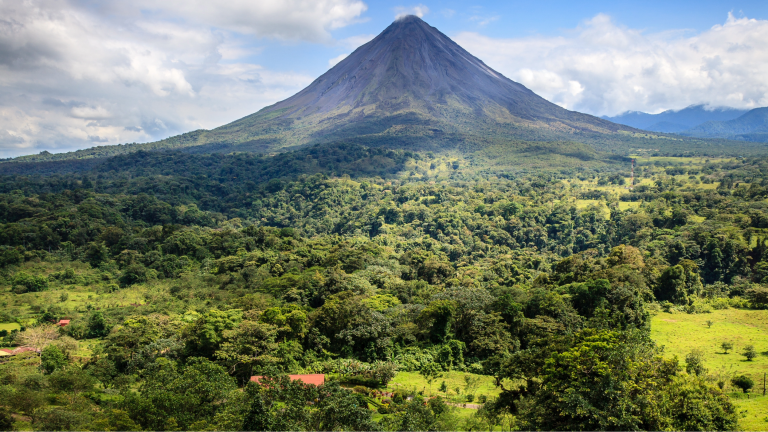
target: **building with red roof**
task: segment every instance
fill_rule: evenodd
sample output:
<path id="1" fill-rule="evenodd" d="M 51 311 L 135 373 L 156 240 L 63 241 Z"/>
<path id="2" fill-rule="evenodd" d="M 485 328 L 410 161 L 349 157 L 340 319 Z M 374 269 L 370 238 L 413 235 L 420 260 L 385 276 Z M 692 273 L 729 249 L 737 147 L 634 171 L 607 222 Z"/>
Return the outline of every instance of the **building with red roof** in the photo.
<path id="1" fill-rule="evenodd" d="M 38 352 L 38 350 L 32 347 L 19 347 L 17 348 L 8 348 L 0 349 L 4 354 L 1 355 L 15 355 L 31 351 Z"/>
<path id="2" fill-rule="evenodd" d="M 318 386 L 325 384 L 325 374 L 298 374 L 296 375 L 289 375 L 289 378 L 293 381 L 299 380 L 306 384 Z M 252 376 L 249 380 L 258 384 L 263 377 L 264 376 Z"/>
<path id="3" fill-rule="evenodd" d="M 62 319 L 56 324 L 59 326 L 63 327 L 69 324 L 70 322 L 71 321 L 67 319 L 67 320 Z"/>

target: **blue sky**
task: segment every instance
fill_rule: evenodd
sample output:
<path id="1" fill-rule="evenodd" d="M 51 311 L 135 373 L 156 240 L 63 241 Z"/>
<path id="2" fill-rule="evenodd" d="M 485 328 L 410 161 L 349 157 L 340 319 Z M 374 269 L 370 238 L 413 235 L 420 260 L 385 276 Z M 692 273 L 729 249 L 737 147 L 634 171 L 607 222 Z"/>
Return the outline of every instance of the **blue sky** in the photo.
<path id="1" fill-rule="evenodd" d="M 699 103 L 744 108 L 768 106 L 768 46 L 768 1 L 583 1 L 426 1 L 410 3 L 357 0 L 131 0 L 28 0 L 24 2 L 0 0 L 0 137 L 0 158 L 46 151 L 59 152 L 98 145 L 152 141 L 199 128 L 213 128 L 259 110 L 298 91 L 355 48 L 385 29 L 398 14 L 416 13 L 492 67 L 563 107 L 596 115 L 612 115 L 629 110 L 658 112 Z"/>

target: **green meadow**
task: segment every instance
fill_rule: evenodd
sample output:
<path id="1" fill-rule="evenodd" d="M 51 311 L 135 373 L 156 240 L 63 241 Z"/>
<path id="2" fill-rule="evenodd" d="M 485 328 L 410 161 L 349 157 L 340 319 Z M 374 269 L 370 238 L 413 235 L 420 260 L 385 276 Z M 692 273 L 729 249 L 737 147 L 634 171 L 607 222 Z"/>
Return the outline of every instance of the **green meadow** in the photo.
<path id="1" fill-rule="evenodd" d="M 652 318 L 651 335 L 658 345 L 663 346 L 667 356 L 677 356 L 681 365 L 685 366 L 685 355 L 696 349 L 702 352 L 705 366 L 715 381 L 723 381 L 726 389 L 740 414 L 739 425 L 744 430 L 768 430 L 768 396 L 763 396 L 763 376 L 768 373 L 768 310 L 746 310 L 730 308 L 703 314 L 659 313 Z M 748 396 L 730 384 L 730 377 L 743 374 L 749 376 L 754 380 L 755 385 Z M 754 360 L 748 361 L 741 353 L 747 345 L 753 345 L 759 354 Z M 726 354 L 720 345 L 724 342 L 733 343 L 733 348 Z"/>

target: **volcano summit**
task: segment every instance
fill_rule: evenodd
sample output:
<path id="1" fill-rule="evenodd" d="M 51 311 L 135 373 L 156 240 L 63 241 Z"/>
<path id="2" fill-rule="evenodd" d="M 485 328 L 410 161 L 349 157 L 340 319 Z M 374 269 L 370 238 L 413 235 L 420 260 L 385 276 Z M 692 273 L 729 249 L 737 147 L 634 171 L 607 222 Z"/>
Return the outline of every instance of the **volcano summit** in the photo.
<path id="1" fill-rule="evenodd" d="M 394 22 L 374 39 L 360 47 L 300 92 L 291 97 L 234 122 L 210 131 L 200 131 L 170 139 L 183 146 L 200 146 L 193 151 L 271 151 L 301 147 L 310 144 L 344 141 L 376 146 L 381 145 L 404 147 L 438 148 L 496 143 L 512 140 L 576 140 L 588 142 L 632 128 L 559 107 L 492 69 L 436 29 L 415 16 L 408 16 Z"/>

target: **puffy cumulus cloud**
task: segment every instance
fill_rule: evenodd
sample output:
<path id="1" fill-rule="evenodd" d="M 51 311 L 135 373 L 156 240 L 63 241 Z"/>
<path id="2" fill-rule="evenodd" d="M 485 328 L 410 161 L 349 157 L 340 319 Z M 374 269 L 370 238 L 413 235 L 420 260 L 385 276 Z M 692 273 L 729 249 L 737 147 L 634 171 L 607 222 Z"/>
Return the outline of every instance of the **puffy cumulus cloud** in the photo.
<path id="1" fill-rule="evenodd" d="M 167 0 L 160 2 L 153 0 L 133 0 L 131 4 L 158 16 L 176 19 L 181 17 L 187 20 L 241 33 L 265 37 L 314 41 L 322 40 L 327 41 L 332 40 L 328 30 L 343 27 L 360 19 L 360 15 L 367 10 L 367 5 L 361 0 L 236 0 L 221 1 L 199 0 Z"/>
<path id="2" fill-rule="evenodd" d="M 409 15 L 414 15 L 420 18 L 422 18 L 429 13 L 429 8 L 423 4 L 419 4 L 419 5 L 407 7 L 400 6 L 393 8 L 396 14 L 395 19 L 397 20 Z"/>
<path id="3" fill-rule="evenodd" d="M 650 34 L 618 25 L 605 15 L 598 15 L 560 37 L 529 37 L 513 39 L 497 39 L 470 32 L 461 33 L 454 39 L 466 49 L 506 76 L 525 85 L 538 94 L 566 108 L 590 113 L 611 115 L 630 110 L 657 112 L 667 109 L 679 109 L 696 103 L 743 108 L 768 106 L 768 43 L 768 21 L 735 17 L 730 14 L 725 22 L 693 36 L 684 30 Z"/>
<path id="4" fill-rule="evenodd" d="M 325 40 L 328 30 L 350 22 L 365 8 L 361 2 L 349 0 L 221 3 L 215 5 L 229 11 L 213 16 L 207 25 L 200 25 L 204 17 L 181 3 L 164 2 L 162 10 L 149 2 L 82 2 L 63 0 L 24 0 L 20 1 L 0 1 L 0 158 L 42 151 L 65 151 L 97 145 L 151 141 L 198 128 L 212 128 L 229 122 L 291 95 L 311 82 L 313 77 L 298 73 L 271 71 L 246 60 L 260 49 L 242 44 L 243 34 L 290 39 L 313 38 Z M 243 7 L 243 16 L 260 15 L 245 28 L 232 14 L 238 5 Z M 179 7 L 181 19 L 168 19 L 162 14 Z"/>

